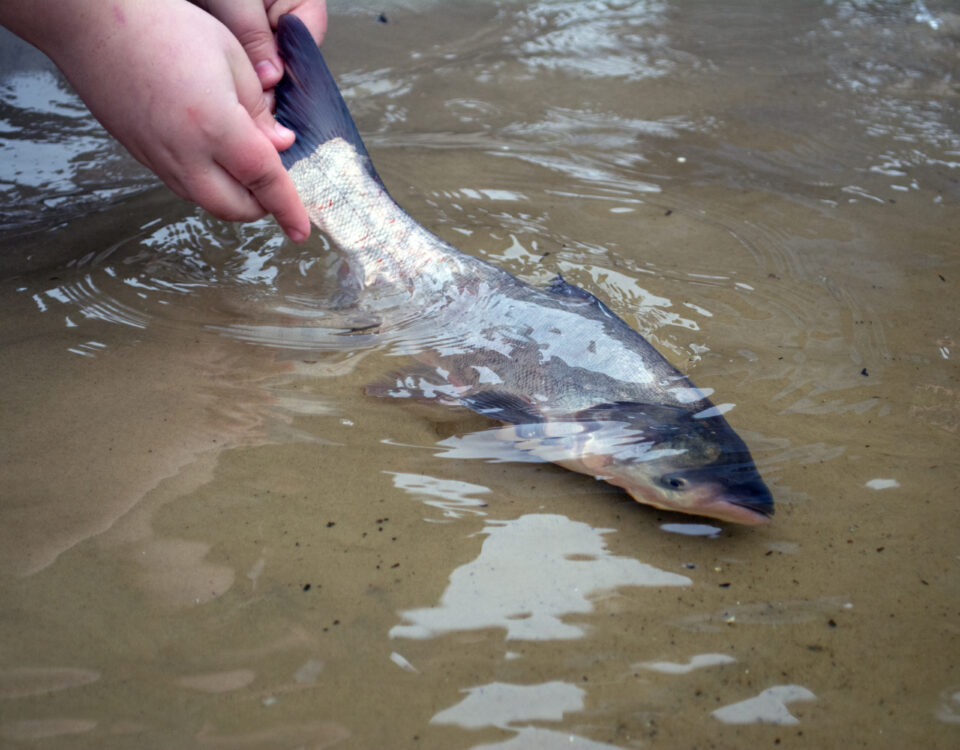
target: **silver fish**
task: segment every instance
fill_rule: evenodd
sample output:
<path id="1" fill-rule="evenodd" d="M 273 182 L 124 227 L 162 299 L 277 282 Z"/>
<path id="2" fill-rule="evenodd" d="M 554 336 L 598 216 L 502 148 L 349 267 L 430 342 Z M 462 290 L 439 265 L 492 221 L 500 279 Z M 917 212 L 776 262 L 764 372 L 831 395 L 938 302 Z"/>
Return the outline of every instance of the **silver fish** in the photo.
<path id="1" fill-rule="evenodd" d="M 419 369 L 400 376 L 380 390 L 386 395 L 434 399 L 468 408 L 509 425 L 502 432 L 522 450 L 625 489 L 637 501 L 660 508 L 747 524 L 763 523 L 774 513 L 773 502 L 748 449 L 713 404 L 642 337 L 593 295 L 557 277 L 546 289 L 534 288 L 493 265 L 463 253 L 419 225 L 391 199 L 377 174 L 335 82 L 309 32 L 293 15 L 280 18 L 277 39 L 287 72 L 276 90 L 277 119 L 296 133 L 296 143 L 281 155 L 313 222 L 343 251 L 362 289 L 384 310 L 407 319 L 394 322 L 394 353 L 408 354 L 420 361 Z M 392 325 L 386 318 L 381 331 Z"/>

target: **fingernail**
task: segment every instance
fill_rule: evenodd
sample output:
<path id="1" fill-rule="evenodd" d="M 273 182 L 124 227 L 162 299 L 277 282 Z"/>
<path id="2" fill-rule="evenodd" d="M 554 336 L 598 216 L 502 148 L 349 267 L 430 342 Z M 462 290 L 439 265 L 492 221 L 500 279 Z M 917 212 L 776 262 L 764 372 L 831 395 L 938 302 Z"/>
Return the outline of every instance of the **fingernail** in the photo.
<path id="1" fill-rule="evenodd" d="M 276 66 L 270 60 L 265 60 L 256 64 L 255 69 L 256 72 L 261 81 L 268 81 L 273 79 L 279 72 Z"/>
<path id="2" fill-rule="evenodd" d="M 289 228 L 285 231 L 292 242 L 296 243 L 300 243 L 307 239 L 307 235 L 298 229 L 293 228 Z"/>
<path id="3" fill-rule="evenodd" d="M 296 136 L 295 132 L 289 128 L 283 125 L 279 122 L 275 122 L 275 131 L 278 136 L 283 139 L 292 138 L 295 140 Z"/>

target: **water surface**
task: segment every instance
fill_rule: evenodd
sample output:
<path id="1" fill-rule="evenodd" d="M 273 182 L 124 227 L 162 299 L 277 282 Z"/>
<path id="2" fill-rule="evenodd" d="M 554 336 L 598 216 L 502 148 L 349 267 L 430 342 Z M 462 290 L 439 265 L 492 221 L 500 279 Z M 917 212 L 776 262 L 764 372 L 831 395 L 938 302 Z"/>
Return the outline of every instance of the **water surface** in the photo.
<path id="1" fill-rule="evenodd" d="M 508 452 L 491 437 L 491 422 L 468 412 L 369 396 L 364 390 L 405 366 L 350 308 L 339 258 L 321 236 L 294 248 L 271 222 L 225 225 L 171 195 L 113 144 L 45 60 L 3 36 L 0 85 L 0 360 L 3 438 L 0 442 L 0 746 L 65 748 L 580 748 L 796 746 L 951 747 L 960 742 L 960 653 L 956 445 L 960 416 L 957 358 L 960 213 L 960 17 L 948 2 L 419 2 L 396 0 L 378 5 L 333 3 L 326 52 L 385 184 L 413 217 L 450 242 L 539 285 L 558 273 L 599 295 L 718 402 L 736 405 L 726 416 L 750 446 L 777 502 L 777 517 L 764 528 L 730 527 L 641 507 L 610 485 Z"/>

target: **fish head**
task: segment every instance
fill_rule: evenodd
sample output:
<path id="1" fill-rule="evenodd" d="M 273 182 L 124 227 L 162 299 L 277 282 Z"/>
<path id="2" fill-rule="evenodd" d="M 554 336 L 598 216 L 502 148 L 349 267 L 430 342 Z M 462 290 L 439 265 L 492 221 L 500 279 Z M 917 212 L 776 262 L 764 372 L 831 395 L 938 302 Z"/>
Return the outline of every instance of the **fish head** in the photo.
<path id="1" fill-rule="evenodd" d="M 576 423 L 583 427 L 578 452 L 559 462 L 570 468 L 593 475 L 626 490 L 637 501 L 663 509 L 751 525 L 766 523 L 774 512 L 772 496 L 763 480 L 745 443 L 719 414 L 698 418 L 696 412 L 672 406 L 620 403 L 595 407 L 576 414 Z"/>

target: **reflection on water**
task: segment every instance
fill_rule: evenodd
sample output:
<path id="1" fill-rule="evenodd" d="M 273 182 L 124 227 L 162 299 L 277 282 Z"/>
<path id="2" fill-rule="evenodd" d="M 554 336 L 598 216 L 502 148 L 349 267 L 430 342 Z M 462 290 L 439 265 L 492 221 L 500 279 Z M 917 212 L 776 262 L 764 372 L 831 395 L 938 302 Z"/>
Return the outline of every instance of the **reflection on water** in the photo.
<path id="1" fill-rule="evenodd" d="M 944 692 L 943 696 L 942 705 L 936 710 L 936 716 L 940 721 L 951 724 L 960 724 L 960 691 L 951 689 Z"/>
<path id="2" fill-rule="evenodd" d="M 440 509 L 446 519 L 456 519 L 466 514 L 483 516 L 487 514 L 480 508 L 486 508 L 487 504 L 484 500 L 469 496 L 487 494 L 491 492 L 490 488 L 457 480 L 440 479 L 424 475 L 390 472 L 393 477 L 394 486 L 416 497 L 426 505 Z"/>
<path id="3" fill-rule="evenodd" d="M 734 658 L 724 654 L 697 654 L 690 658 L 689 662 L 684 664 L 664 661 L 641 663 L 641 667 L 666 674 L 685 674 L 700 668 L 736 662 Z"/>
<path id="4" fill-rule="evenodd" d="M 501 683 L 493 683 L 464 690 L 468 694 L 461 702 L 434 715 L 430 721 L 435 724 L 455 724 L 466 729 L 473 729 L 490 726 L 503 728 L 520 722 L 539 720 L 561 720 L 565 713 L 583 710 L 586 691 L 575 685 L 557 681 L 536 685 L 513 685 Z"/>
<path id="5" fill-rule="evenodd" d="M 528 27 L 521 29 L 531 36 L 519 43 L 522 62 L 531 67 L 543 67 L 553 70 L 598 77 L 636 79 L 667 74 L 671 66 L 663 57 L 659 44 L 665 40 L 656 33 L 663 20 L 668 4 L 656 0 L 626 3 L 549 0 L 537 3 L 518 14 L 518 21 Z"/>
<path id="6" fill-rule="evenodd" d="M 21 224 L 78 215 L 143 190 L 154 182 L 90 116 L 85 107 L 40 53 L 18 46 L 14 52 L 12 36 L 0 27 L 0 46 L 4 47 L 0 60 L 7 65 L 0 86 L 0 197 L 4 207 L 0 222 L 0 229 Z"/>
<path id="7" fill-rule="evenodd" d="M 321 236 L 294 248 L 269 221 L 227 226 L 170 196 L 105 134 L 47 62 L 0 35 L 0 415 L 0 600 L 0 745 L 61 748 L 194 747 L 601 748 L 763 745 L 777 739 L 831 748 L 839 736 L 877 748 L 954 747 L 960 722 L 960 672 L 951 654 L 958 588 L 954 442 L 959 426 L 956 224 L 960 146 L 956 82 L 960 14 L 945 0 L 867 0 L 806 3 L 517 0 L 453 3 L 391 0 L 381 5 L 334 3 L 326 49 L 381 174 L 398 201 L 433 232 L 541 287 L 557 273 L 598 295 L 696 381 L 709 383 L 775 488 L 777 521 L 761 531 L 692 522 L 638 505 L 614 488 L 546 463 L 478 414 L 370 397 L 385 387 L 425 390 L 405 356 L 429 345 L 463 346 L 463 337 L 422 322 L 422 314 L 387 320 L 389 297 L 359 307 L 354 273 Z"/>
<path id="8" fill-rule="evenodd" d="M 428 638 L 458 630 L 474 630 L 492 627 L 505 628 L 507 640 L 541 640 L 578 638 L 584 636 L 584 628 L 561 621 L 563 615 L 592 612 L 592 599 L 597 592 L 624 586 L 687 586 L 692 581 L 684 576 L 660 570 L 634 559 L 610 555 L 602 538 L 613 529 L 596 529 L 558 515 L 530 514 L 512 521 L 492 522 L 484 530 L 487 536 L 478 558 L 454 571 L 437 607 L 401 612 L 406 624 L 394 626 L 390 631 L 391 638 Z"/>
<path id="9" fill-rule="evenodd" d="M 721 529 L 717 527 L 706 524 L 684 523 L 675 523 L 673 524 L 661 524 L 660 528 L 667 532 L 690 536 L 716 537 L 721 533 Z"/>
<path id="10" fill-rule="evenodd" d="M 728 724 L 747 724 L 758 723 L 788 726 L 799 724 L 800 720 L 790 713 L 787 704 L 799 701 L 811 701 L 817 698 L 812 692 L 798 685 L 779 685 L 767 689 L 754 697 L 737 703 L 725 706 L 714 711 L 712 715 L 721 722 Z"/>
<path id="11" fill-rule="evenodd" d="M 460 435 L 454 435 L 436 442 L 443 449 L 435 455 L 450 459 L 479 459 L 494 462 L 525 462 L 540 463 L 546 460 L 532 453 L 520 450 L 516 445 L 517 439 L 512 428 L 496 428 L 470 432 Z"/>
<path id="12" fill-rule="evenodd" d="M 476 745 L 472 750 L 505 750 L 524 748 L 576 748 L 580 750 L 608 750 L 615 746 L 597 742 L 575 735 L 523 724 L 532 721 L 561 721 L 566 713 L 583 711 L 586 691 L 578 686 L 558 681 L 534 685 L 517 685 L 493 683 L 463 690 L 468 695 L 461 702 L 434 715 L 430 720 L 430 724 L 452 724 L 468 730 L 474 730 L 486 727 L 493 727 L 517 733 L 513 738 L 501 743 Z"/>

